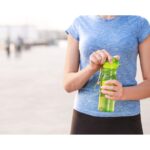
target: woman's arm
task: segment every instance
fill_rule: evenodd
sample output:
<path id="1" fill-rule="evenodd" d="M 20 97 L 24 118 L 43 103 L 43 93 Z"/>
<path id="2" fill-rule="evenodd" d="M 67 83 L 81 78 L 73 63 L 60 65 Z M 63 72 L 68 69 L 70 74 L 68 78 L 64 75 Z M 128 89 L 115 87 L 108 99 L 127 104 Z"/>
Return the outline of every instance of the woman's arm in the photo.
<path id="1" fill-rule="evenodd" d="M 102 93 L 104 93 L 108 99 L 109 98 L 115 100 L 133 100 L 142 99 L 150 97 L 150 36 L 144 40 L 139 46 L 139 51 L 140 61 L 142 72 L 143 78 L 143 82 L 135 86 L 127 87 L 122 87 L 121 83 L 119 81 L 115 80 L 110 80 L 106 82 L 106 86 L 103 86 L 102 89 Z M 115 84 L 115 86 L 108 86 L 111 84 Z M 107 91 L 109 90 L 114 90 L 112 91 Z"/>
<path id="2" fill-rule="evenodd" d="M 68 35 L 68 42 L 66 55 L 65 62 L 64 73 L 64 77 L 63 82 L 64 88 L 67 92 L 71 92 L 81 88 L 95 72 L 94 70 L 93 70 L 88 66 L 80 71 L 78 71 L 79 69 L 79 62 L 80 58 L 79 51 L 79 42 L 72 37 L 73 36 Z"/>
<path id="3" fill-rule="evenodd" d="M 124 95 L 123 99 L 142 99 L 150 97 L 150 36 L 144 40 L 139 46 L 139 52 L 141 68 L 143 77 L 143 82 L 142 82 L 136 86 L 130 87 L 125 87 L 124 90 Z"/>
<path id="4" fill-rule="evenodd" d="M 83 87 L 88 80 L 95 72 L 99 70 L 101 66 L 108 57 L 108 60 L 111 61 L 111 57 L 107 51 L 103 50 L 98 50 L 97 52 L 93 52 L 90 56 L 89 64 L 83 69 L 79 71 L 79 63 L 80 59 L 79 48 L 79 42 L 76 40 L 70 35 L 68 35 L 68 43 L 66 55 L 65 62 L 64 73 L 64 77 L 63 82 L 64 88 L 67 92 L 71 92 L 79 89 Z"/>

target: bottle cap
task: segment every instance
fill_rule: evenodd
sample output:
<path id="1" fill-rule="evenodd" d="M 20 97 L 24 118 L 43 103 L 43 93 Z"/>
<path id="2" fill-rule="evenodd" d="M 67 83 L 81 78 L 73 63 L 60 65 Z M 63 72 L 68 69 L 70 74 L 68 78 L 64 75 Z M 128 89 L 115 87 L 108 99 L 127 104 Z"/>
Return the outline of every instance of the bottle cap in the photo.
<path id="1" fill-rule="evenodd" d="M 103 64 L 103 68 L 110 69 L 117 69 L 120 65 L 120 61 L 115 57 L 113 57 L 112 60 L 111 64 L 108 60 Z"/>

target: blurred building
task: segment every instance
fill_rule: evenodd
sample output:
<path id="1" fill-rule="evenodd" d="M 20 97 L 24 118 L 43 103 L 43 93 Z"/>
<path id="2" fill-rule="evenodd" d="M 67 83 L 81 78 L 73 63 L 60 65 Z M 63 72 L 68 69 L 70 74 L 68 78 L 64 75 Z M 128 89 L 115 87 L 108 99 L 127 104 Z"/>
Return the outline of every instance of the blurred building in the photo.
<path id="1" fill-rule="evenodd" d="M 38 29 L 34 26 L 30 25 L 24 25 L 20 26 L 0 26 L 0 47 L 5 47 L 9 45 L 7 44 L 14 45 L 16 47 L 22 46 L 26 47 L 30 47 L 36 45 L 48 45 L 57 44 L 57 41 L 63 39 L 65 39 L 65 35 L 63 31 L 51 30 L 44 30 Z"/>

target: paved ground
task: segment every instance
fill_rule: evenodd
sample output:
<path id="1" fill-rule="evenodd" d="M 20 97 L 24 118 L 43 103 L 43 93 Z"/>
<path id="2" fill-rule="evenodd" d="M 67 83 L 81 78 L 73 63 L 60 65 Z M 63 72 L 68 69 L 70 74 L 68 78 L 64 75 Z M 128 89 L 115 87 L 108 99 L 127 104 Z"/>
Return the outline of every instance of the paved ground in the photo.
<path id="1" fill-rule="evenodd" d="M 13 54 L 9 60 L 5 55 L 4 51 L 0 51 L 0 134 L 68 134 L 70 129 L 71 116 L 72 112 L 73 100 L 75 93 L 69 94 L 64 91 L 62 85 L 63 68 L 64 62 L 65 50 L 65 46 L 66 45 L 62 44 L 57 47 L 56 46 L 50 47 L 37 47 L 28 51 L 23 52 L 20 58 L 16 58 Z M 145 133 L 150 133 L 150 103 L 148 100 L 142 102 L 142 120 Z M 139 75 L 138 78 L 142 78 Z"/>

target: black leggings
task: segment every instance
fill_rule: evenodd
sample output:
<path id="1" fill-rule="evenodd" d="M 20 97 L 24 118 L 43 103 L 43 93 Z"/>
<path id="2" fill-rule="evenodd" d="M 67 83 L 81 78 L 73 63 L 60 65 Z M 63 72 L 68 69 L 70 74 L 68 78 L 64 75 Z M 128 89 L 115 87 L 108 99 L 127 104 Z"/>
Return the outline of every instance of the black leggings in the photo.
<path id="1" fill-rule="evenodd" d="M 143 134 L 142 126 L 141 122 L 141 118 L 140 114 L 139 114 L 135 116 L 117 117 L 96 117 L 84 114 L 79 112 L 75 110 L 73 110 L 73 115 L 71 129 L 71 133 L 69 134 Z"/>

